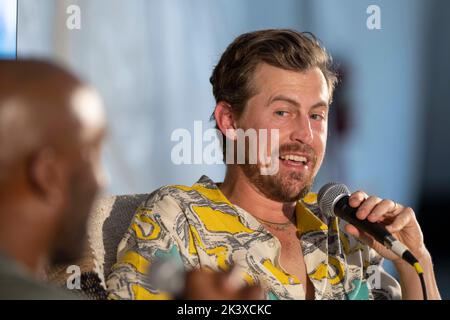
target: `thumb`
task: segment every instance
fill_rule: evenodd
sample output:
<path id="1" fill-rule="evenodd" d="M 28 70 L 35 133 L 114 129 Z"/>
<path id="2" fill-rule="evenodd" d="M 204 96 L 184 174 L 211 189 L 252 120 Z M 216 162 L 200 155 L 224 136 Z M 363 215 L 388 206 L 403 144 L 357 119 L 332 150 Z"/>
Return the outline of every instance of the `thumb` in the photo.
<path id="1" fill-rule="evenodd" d="M 264 292 L 261 286 L 259 285 L 253 285 L 251 286 L 247 286 L 240 290 L 239 295 L 239 300 L 264 300 Z"/>
<path id="2" fill-rule="evenodd" d="M 360 230 L 353 225 L 351 224 L 347 224 L 345 227 L 345 231 L 349 234 L 353 236 L 361 241 L 366 244 L 370 246 L 372 246 L 374 242 L 375 241 L 373 237 L 368 234 L 367 233 Z"/>

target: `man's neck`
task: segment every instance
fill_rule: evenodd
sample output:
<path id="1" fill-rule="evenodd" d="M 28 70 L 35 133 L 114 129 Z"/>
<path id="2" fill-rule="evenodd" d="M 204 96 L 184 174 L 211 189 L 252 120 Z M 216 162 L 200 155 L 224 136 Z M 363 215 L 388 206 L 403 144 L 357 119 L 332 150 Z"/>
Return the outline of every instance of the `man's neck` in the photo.
<path id="1" fill-rule="evenodd" d="M 18 219 L 19 214 L 11 211 L 3 211 L 8 209 L 4 208 L 0 208 L 0 251 L 21 265 L 31 274 L 38 278 L 42 277 L 44 271 L 48 260 L 46 250 L 48 240 L 46 236 L 40 237 L 36 230 L 36 226 L 32 224 L 27 224 L 26 219 Z"/>
<path id="2" fill-rule="evenodd" d="M 291 220 L 295 212 L 295 202 L 289 203 L 283 203 L 272 200 L 268 198 L 263 194 L 252 184 L 250 182 L 247 177 L 238 166 L 228 166 L 224 182 L 219 187 L 222 193 L 227 197 L 229 201 L 245 210 L 254 216 L 254 217 L 275 223 L 283 223 Z"/>
<path id="3" fill-rule="evenodd" d="M 47 260 L 45 257 L 45 255 L 39 254 L 39 251 L 34 251 L 17 246 L 14 242 L 4 243 L 4 236 L 0 240 L 2 242 L 0 245 L 0 251 L 18 264 L 22 266 L 26 272 L 34 277 L 38 278 L 42 278 L 45 273 L 45 269 L 47 265 Z"/>

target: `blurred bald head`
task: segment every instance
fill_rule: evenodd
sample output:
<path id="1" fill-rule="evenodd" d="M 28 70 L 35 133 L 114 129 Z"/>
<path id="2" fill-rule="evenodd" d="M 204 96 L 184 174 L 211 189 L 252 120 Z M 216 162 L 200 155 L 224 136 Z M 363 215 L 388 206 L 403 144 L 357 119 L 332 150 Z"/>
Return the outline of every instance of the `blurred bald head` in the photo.
<path id="1" fill-rule="evenodd" d="M 83 141 L 83 135 L 87 135 L 97 126 L 104 126 L 101 103 L 99 98 L 95 92 L 87 87 L 76 77 L 59 67 L 50 63 L 30 60 L 31 61 L 0 61 L 0 147 L 2 151 L 0 155 L 0 180 L 8 173 L 10 166 L 26 157 L 29 153 L 44 146 L 63 150 Z"/>
<path id="2" fill-rule="evenodd" d="M 0 61 L 0 223 L 9 223 L 19 230 L 28 224 L 36 230 L 34 236 L 48 244 L 49 259 L 55 262 L 65 262 L 77 258 L 84 242 L 87 216 L 95 196 L 102 185 L 102 173 L 100 165 L 100 150 L 105 128 L 105 121 L 101 99 L 96 92 L 72 74 L 59 66 L 44 61 L 28 60 L 20 61 Z M 0 248 L 9 241 L 6 234 L 0 237 Z M 30 208 L 34 211 L 31 215 Z M 15 216 L 8 212 L 14 212 Z"/>

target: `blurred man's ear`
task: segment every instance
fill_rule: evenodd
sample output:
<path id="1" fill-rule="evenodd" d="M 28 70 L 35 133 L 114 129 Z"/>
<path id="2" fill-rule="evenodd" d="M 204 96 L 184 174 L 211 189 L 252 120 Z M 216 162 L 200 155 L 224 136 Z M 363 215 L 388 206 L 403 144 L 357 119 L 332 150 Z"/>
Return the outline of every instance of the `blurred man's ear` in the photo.
<path id="1" fill-rule="evenodd" d="M 63 195 L 66 187 L 65 182 L 64 170 L 61 159 L 57 155 L 55 150 L 51 148 L 44 148 L 34 153 L 29 159 L 27 166 L 27 177 L 30 188 L 30 191 L 36 194 L 36 196 L 40 198 L 48 204 L 53 205 L 61 204 L 63 200 Z"/>
<path id="2" fill-rule="evenodd" d="M 215 108 L 214 115 L 217 125 L 220 130 L 227 138 L 231 140 L 235 140 L 236 134 L 235 129 L 236 131 L 236 122 L 235 116 L 232 111 L 230 104 L 224 101 L 219 101 Z"/>

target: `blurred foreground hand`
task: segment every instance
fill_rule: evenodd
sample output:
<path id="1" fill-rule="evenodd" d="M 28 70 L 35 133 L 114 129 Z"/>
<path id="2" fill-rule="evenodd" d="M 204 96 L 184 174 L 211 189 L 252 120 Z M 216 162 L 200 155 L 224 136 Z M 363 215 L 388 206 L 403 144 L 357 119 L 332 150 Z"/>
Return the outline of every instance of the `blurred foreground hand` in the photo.
<path id="1" fill-rule="evenodd" d="M 186 281 L 183 299 L 190 300 L 259 300 L 264 299 L 264 293 L 261 286 L 244 286 L 246 287 L 237 286 L 233 281 L 230 273 L 220 273 L 203 270 L 195 270 L 188 273 L 186 277 Z"/>

